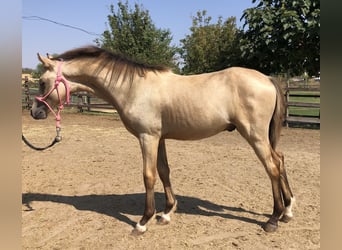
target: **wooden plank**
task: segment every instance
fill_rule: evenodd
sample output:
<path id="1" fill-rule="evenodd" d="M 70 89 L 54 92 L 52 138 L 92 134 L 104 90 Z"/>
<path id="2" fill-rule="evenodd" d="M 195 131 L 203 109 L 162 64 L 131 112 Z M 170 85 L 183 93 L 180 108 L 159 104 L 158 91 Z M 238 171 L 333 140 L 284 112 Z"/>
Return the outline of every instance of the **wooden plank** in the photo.
<path id="1" fill-rule="evenodd" d="M 291 94 L 290 92 L 289 97 L 302 97 L 306 98 L 306 97 L 310 98 L 308 97 L 313 98 L 320 98 L 320 94 Z"/>
<path id="2" fill-rule="evenodd" d="M 83 104 L 71 103 L 65 106 L 69 107 L 73 107 L 86 108 L 92 108 L 90 109 L 94 108 L 109 109 L 114 109 L 114 107 L 112 105 L 108 104 Z"/>
<path id="3" fill-rule="evenodd" d="M 303 107 L 316 108 L 320 108 L 320 103 L 311 103 L 295 102 L 287 102 L 286 104 L 289 108 L 290 106 L 295 107 Z"/>
<path id="4" fill-rule="evenodd" d="M 289 123 L 293 122 L 302 123 L 307 123 L 320 124 L 320 118 L 316 117 L 305 117 L 293 116 L 290 116 L 286 117 L 286 122 Z"/>
<path id="5" fill-rule="evenodd" d="M 286 86 L 285 91 L 296 91 L 311 92 L 320 92 L 320 88 L 314 87 L 307 88 L 303 87 L 287 87 Z"/>

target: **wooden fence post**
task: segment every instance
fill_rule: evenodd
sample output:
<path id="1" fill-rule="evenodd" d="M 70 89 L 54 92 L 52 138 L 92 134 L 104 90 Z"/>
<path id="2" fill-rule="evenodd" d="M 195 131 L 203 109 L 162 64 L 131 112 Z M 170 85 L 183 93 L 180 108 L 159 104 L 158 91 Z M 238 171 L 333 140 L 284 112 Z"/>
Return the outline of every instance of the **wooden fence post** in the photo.
<path id="1" fill-rule="evenodd" d="M 286 84 L 286 88 L 285 93 L 286 98 L 285 103 L 286 101 L 285 106 L 286 104 L 285 113 L 285 126 L 288 127 L 289 123 L 288 125 L 289 109 L 289 105 L 288 107 L 289 99 L 289 79 L 288 79 Z"/>
<path id="2" fill-rule="evenodd" d="M 24 87 L 25 99 L 26 105 L 26 109 L 28 109 L 29 111 L 30 107 L 30 94 L 29 85 L 29 81 L 27 76 L 25 76 Z"/>
<path id="3" fill-rule="evenodd" d="M 91 99 L 89 95 L 87 93 L 86 98 L 88 107 L 88 111 L 91 111 L 91 106 L 90 108 L 91 103 Z"/>
<path id="4" fill-rule="evenodd" d="M 79 112 L 83 113 L 81 112 L 83 112 L 83 107 L 84 101 L 83 103 L 83 98 L 82 94 L 79 94 L 77 95 L 78 99 L 78 104 L 77 102 L 78 107 L 77 105 Z"/>

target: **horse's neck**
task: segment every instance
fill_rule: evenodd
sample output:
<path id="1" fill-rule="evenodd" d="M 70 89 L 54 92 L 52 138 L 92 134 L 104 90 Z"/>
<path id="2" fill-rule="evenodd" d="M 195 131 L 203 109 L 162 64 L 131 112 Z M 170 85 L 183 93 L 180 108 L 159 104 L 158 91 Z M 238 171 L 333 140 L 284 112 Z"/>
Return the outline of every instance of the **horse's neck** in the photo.
<path id="1" fill-rule="evenodd" d="M 103 99 L 111 104 L 117 109 L 123 109 L 125 105 L 127 98 L 130 86 L 122 82 L 119 84 L 115 84 L 111 83 L 110 74 L 104 70 L 97 75 L 91 74 L 96 71 L 90 67 L 85 67 L 80 66 L 76 68 L 74 67 L 65 72 L 66 75 L 69 80 L 72 81 L 71 85 L 72 92 L 76 92 L 85 91 L 92 94 L 96 95 L 98 97 Z"/>

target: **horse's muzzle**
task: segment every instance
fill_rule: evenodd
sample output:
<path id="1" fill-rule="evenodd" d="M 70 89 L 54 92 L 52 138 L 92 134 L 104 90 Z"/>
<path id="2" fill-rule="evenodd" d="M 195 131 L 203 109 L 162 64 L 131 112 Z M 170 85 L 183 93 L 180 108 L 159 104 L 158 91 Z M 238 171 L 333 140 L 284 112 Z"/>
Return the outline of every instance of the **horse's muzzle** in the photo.
<path id="1" fill-rule="evenodd" d="M 39 119 L 46 119 L 47 117 L 47 113 L 45 109 L 44 110 L 44 106 L 39 106 L 41 107 L 33 108 L 31 110 L 31 115 L 33 118 L 38 120 Z"/>

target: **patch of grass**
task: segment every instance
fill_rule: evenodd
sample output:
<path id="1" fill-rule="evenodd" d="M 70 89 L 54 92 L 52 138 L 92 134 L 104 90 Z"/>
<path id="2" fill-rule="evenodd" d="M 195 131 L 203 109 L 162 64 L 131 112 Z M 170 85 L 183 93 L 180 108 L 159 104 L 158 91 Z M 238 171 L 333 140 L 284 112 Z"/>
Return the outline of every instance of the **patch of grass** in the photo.
<path id="1" fill-rule="evenodd" d="M 291 91 L 290 94 L 295 95 L 303 95 L 301 96 L 290 96 L 289 98 L 289 102 L 310 103 L 320 104 L 320 97 L 316 97 L 311 95 L 318 95 L 321 93 L 314 91 L 309 91 L 311 92 L 303 91 Z M 306 116 L 319 116 L 320 114 L 320 108 L 302 107 L 296 107 L 290 106 L 289 109 L 289 114 L 291 115 Z"/>
<path id="2" fill-rule="evenodd" d="M 320 108 L 315 108 L 297 107 L 289 107 L 289 113 L 290 115 L 305 116 L 314 116 L 316 117 L 320 115 Z"/>
<path id="3" fill-rule="evenodd" d="M 309 95 L 306 97 L 302 97 L 304 96 L 299 97 L 295 96 L 290 96 L 289 99 L 290 102 L 296 102 L 313 103 L 320 103 L 320 97 L 313 97 Z M 301 94 L 303 93 L 299 93 L 297 94 Z M 305 94 L 307 94 L 306 92 Z"/>

